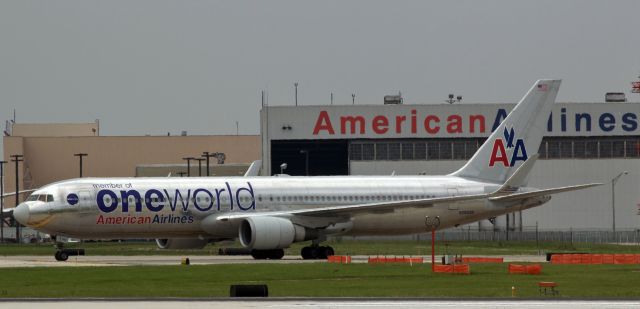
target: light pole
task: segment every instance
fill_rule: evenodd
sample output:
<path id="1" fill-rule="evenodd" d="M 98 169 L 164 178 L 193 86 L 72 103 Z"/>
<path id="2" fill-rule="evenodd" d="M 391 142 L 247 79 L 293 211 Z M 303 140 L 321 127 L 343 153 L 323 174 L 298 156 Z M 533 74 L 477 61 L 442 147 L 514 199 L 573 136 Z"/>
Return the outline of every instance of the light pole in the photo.
<path id="1" fill-rule="evenodd" d="M 203 152 L 202 157 L 205 157 L 206 159 L 206 176 L 210 176 L 210 158 L 212 157 L 216 157 L 217 155 L 217 153 L 212 153 L 214 154 L 207 152 Z"/>
<path id="2" fill-rule="evenodd" d="M 0 243 L 4 243 L 4 202 L 3 204 L 4 198 L 4 172 L 3 168 L 7 161 L 0 161 Z"/>
<path id="3" fill-rule="evenodd" d="M 298 82 L 294 82 L 295 92 L 295 106 L 298 106 Z"/>
<path id="4" fill-rule="evenodd" d="M 612 194 L 612 229 L 615 234 L 616 231 L 615 208 L 615 186 L 618 181 L 623 175 L 627 175 L 629 171 L 623 171 L 613 178 L 612 178 L 611 182 Z"/>
<path id="5" fill-rule="evenodd" d="M 185 157 L 187 158 L 182 158 L 182 159 L 187 161 L 187 177 L 190 177 L 190 164 L 191 160 L 192 160 L 196 159 L 192 157 Z"/>
<path id="6" fill-rule="evenodd" d="M 202 161 L 206 160 L 203 158 L 194 158 L 194 160 L 198 161 L 198 173 L 199 177 L 202 177 L 202 171 L 201 169 L 202 165 Z"/>
<path id="7" fill-rule="evenodd" d="M 11 161 L 16 163 L 15 164 L 15 187 L 16 185 L 15 192 L 15 206 L 16 208 L 19 204 L 19 162 L 23 162 L 23 155 L 11 155 Z M 16 227 L 16 243 L 20 243 L 20 221 L 19 223 L 16 219 L 15 221 Z"/>
<path id="8" fill-rule="evenodd" d="M 305 175 L 308 176 L 309 176 L 309 151 L 307 150 L 300 150 L 301 155 L 302 154 L 305 154 Z"/>
<path id="9" fill-rule="evenodd" d="M 84 153 L 77 153 L 73 155 L 76 156 L 79 158 L 79 177 L 82 178 L 83 176 L 83 157 L 88 156 L 88 154 Z"/>

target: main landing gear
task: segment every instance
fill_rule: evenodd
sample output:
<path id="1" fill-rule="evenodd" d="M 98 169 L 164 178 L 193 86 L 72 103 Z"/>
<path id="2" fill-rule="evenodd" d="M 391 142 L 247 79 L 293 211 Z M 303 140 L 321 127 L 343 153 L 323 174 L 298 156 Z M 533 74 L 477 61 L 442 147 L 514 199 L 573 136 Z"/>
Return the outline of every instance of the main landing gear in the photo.
<path id="1" fill-rule="evenodd" d="M 323 246 L 313 245 L 311 246 L 303 247 L 301 251 L 301 255 L 303 259 L 327 259 L 328 256 L 330 256 L 334 255 L 334 250 L 332 247 L 328 246 Z"/>
<path id="2" fill-rule="evenodd" d="M 253 249 L 251 252 L 251 256 L 255 259 L 270 259 L 277 260 L 281 259 L 284 255 L 284 250 L 282 249 L 260 250 Z"/>

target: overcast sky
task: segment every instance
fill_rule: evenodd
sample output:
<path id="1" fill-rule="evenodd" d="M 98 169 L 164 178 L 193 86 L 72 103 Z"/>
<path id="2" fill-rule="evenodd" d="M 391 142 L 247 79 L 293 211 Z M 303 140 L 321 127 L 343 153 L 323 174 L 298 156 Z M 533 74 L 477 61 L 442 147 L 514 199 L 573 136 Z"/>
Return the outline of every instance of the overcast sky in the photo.
<path id="1" fill-rule="evenodd" d="M 351 93 L 356 93 L 356 104 L 381 104 L 383 95 L 401 91 L 407 104 L 442 102 L 450 92 L 463 95 L 465 102 L 516 102 L 537 78 L 563 78 L 559 101 L 602 101 L 606 91 L 624 91 L 632 101 L 640 101 L 640 95 L 630 93 L 630 82 L 640 74 L 640 1 L 561 1 L 555 0 L 505 1 L 298 1 L 17 1 L 0 0 L 0 119 L 10 119 L 15 107 L 18 122 L 88 122 L 100 119 L 102 135 L 178 134 L 182 129 L 194 134 L 236 134 L 235 120 L 240 122 L 240 134 L 259 134 L 258 117 L 261 90 L 267 90 L 270 105 L 289 105 L 294 103 L 294 81 L 299 82 L 299 105 L 328 104 L 333 91 L 335 104 L 351 104 Z"/>

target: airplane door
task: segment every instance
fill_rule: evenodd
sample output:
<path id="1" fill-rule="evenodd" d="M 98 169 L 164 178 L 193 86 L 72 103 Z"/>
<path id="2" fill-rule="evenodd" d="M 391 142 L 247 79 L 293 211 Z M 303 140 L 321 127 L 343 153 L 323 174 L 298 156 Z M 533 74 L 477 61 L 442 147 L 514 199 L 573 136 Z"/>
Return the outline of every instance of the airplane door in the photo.
<path id="1" fill-rule="evenodd" d="M 458 189 L 456 188 L 447 188 L 448 197 L 449 196 L 457 196 L 459 193 Z M 454 202 L 448 204 L 448 209 L 451 210 L 455 210 L 459 209 L 459 207 L 458 203 Z"/>
<path id="2" fill-rule="evenodd" d="M 93 208 L 93 200 L 92 200 L 90 191 L 80 191 L 78 192 L 79 200 L 79 211 L 82 212 L 88 212 L 92 210 Z"/>

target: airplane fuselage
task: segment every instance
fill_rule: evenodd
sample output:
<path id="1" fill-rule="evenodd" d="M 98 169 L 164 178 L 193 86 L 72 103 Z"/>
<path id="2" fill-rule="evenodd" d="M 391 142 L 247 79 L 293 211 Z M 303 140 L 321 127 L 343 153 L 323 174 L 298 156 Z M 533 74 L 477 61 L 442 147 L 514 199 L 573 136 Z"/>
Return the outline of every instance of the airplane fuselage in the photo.
<path id="1" fill-rule="evenodd" d="M 220 215 L 285 211 L 349 205 L 362 205 L 483 194 L 495 191 L 500 185 L 451 176 L 342 176 L 308 177 L 279 176 L 275 177 L 146 178 L 86 178 L 63 181 L 42 188 L 32 195 L 36 197 L 43 194 L 52 195 L 52 201 L 35 200 L 26 202 L 30 207 L 28 225 L 49 233 L 87 239 L 169 238 L 232 239 L 238 236 L 238 222 L 215 220 Z M 330 225 L 320 218 L 292 218 L 292 220 L 304 220 L 307 227 L 315 221 L 329 235 L 393 235 L 412 234 L 459 225 L 542 204 L 549 199 L 535 199 L 516 205 L 496 204 L 484 199 L 435 204 L 428 207 L 408 207 L 357 214 L 351 217 L 333 218 Z"/>

